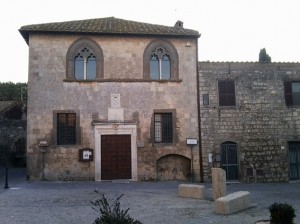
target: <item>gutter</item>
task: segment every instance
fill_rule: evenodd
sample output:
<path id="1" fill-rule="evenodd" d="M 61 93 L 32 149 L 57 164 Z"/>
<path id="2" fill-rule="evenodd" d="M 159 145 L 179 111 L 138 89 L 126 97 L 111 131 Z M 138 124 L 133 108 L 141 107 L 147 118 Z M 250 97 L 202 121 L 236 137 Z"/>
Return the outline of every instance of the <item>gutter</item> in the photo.
<path id="1" fill-rule="evenodd" d="M 199 81 L 199 70 L 198 53 L 198 39 L 196 39 L 196 59 L 197 63 L 196 63 L 197 83 L 197 100 L 198 118 L 198 129 L 199 151 L 199 157 L 200 175 L 200 182 L 203 183 L 204 181 L 203 164 L 202 147 L 201 129 L 201 122 L 200 105 L 200 93 L 199 86 L 200 88 Z"/>

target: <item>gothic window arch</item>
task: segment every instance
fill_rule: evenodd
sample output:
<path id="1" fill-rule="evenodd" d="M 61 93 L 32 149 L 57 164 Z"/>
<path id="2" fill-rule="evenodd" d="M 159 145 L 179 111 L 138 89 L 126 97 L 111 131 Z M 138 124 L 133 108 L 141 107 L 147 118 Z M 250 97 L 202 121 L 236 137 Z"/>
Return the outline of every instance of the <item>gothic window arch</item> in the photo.
<path id="1" fill-rule="evenodd" d="M 66 76 L 68 80 L 98 80 L 103 78 L 103 52 L 100 46 L 95 42 L 89 39 L 79 39 L 74 42 L 70 47 L 67 53 L 67 72 Z"/>
<path id="2" fill-rule="evenodd" d="M 143 60 L 144 72 L 144 78 L 154 80 L 173 80 L 179 78 L 178 69 L 178 54 L 174 46 L 168 42 L 163 40 L 155 40 L 149 44 L 146 48 L 144 52 Z"/>

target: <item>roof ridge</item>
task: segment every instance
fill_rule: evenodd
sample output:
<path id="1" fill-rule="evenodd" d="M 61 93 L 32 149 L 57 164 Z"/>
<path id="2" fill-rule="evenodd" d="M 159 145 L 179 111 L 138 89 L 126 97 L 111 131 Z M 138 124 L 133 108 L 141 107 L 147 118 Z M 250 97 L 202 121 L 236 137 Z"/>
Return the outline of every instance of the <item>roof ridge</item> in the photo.
<path id="1" fill-rule="evenodd" d="M 96 34 L 102 34 L 135 35 L 145 35 L 168 36 L 186 36 L 190 37 L 199 38 L 200 36 L 199 32 L 195 30 L 190 29 L 186 29 L 182 27 L 161 25 L 155 24 L 122 19 L 111 16 L 112 17 L 96 18 L 81 20 L 76 20 L 60 22 L 55 22 L 38 24 L 26 25 L 21 27 L 19 31 L 26 41 L 28 42 L 30 32 L 31 33 L 73 33 Z"/>

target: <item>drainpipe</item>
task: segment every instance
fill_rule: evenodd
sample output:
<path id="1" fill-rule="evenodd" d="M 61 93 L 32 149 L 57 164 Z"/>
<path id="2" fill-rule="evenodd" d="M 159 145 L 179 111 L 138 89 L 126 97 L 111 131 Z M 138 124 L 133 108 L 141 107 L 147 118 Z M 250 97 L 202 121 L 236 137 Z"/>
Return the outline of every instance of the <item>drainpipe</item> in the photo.
<path id="1" fill-rule="evenodd" d="M 199 78 L 199 74 L 198 49 L 198 39 L 196 39 L 196 68 L 197 92 L 197 100 L 198 118 L 198 131 L 199 147 L 199 156 L 200 174 L 200 182 L 203 183 L 204 181 L 203 165 L 202 148 L 201 128 L 201 122 L 200 105 L 200 101 Z"/>

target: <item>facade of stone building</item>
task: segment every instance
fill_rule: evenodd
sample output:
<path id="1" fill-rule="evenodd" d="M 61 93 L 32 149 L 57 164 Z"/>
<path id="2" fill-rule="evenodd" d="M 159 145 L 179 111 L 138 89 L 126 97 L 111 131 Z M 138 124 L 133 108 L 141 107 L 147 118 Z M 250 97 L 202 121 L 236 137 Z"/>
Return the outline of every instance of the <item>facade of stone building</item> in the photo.
<path id="1" fill-rule="evenodd" d="M 300 63 L 260 63 L 204 62 L 199 62 L 199 84 L 201 124 L 201 145 L 203 157 L 204 181 L 211 181 L 211 167 L 221 167 L 226 170 L 227 180 L 247 182 L 283 182 L 300 179 Z"/>
<path id="2" fill-rule="evenodd" d="M 135 22 L 111 17 L 107 18 L 23 26 L 19 30 L 29 47 L 29 63 L 27 121 L 27 174 L 29 179 L 66 180 L 94 180 L 99 181 L 117 179 L 144 180 L 189 180 L 194 172 L 195 180 L 200 180 L 199 147 L 194 147 L 191 155 L 191 149 L 186 143 L 187 138 L 198 139 L 197 82 L 197 42 L 200 35 L 197 31 L 185 29 L 180 21 L 171 27 Z"/>

